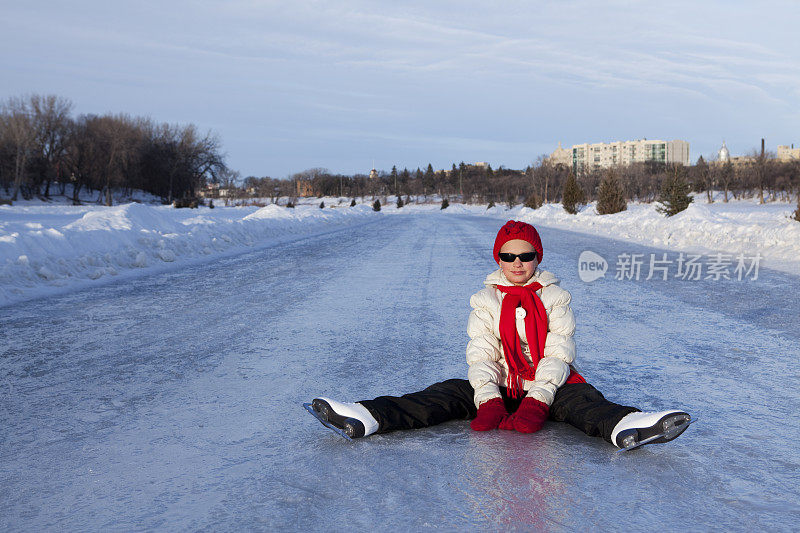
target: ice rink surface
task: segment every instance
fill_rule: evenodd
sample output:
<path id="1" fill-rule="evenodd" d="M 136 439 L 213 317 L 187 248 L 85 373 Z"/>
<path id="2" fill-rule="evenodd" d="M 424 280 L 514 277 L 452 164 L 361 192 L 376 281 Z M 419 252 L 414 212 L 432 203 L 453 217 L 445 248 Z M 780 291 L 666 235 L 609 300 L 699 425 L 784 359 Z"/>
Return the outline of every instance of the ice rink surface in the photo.
<path id="1" fill-rule="evenodd" d="M 319 394 L 350 401 L 417 390 L 442 379 L 466 376 L 465 347 L 469 296 L 481 288 L 484 276 L 496 267 L 489 251 L 500 222 L 483 216 L 426 214 L 383 217 L 361 226 L 183 269 L 0 308 L 0 529 L 13 531 L 180 530 L 531 530 L 572 531 L 795 530 L 800 519 L 800 391 L 800 311 L 800 275 L 773 272 L 763 263 L 757 280 L 614 280 L 613 261 L 620 253 L 663 254 L 662 250 L 540 227 L 544 248 L 542 268 L 554 272 L 572 294 L 577 321 L 578 364 L 585 377 L 612 400 L 647 410 L 683 408 L 699 420 L 675 441 L 618 455 L 612 445 L 552 421 L 539 433 L 472 432 L 465 420 L 427 429 L 378 435 L 348 443 L 323 427 L 300 406 Z M 578 255 L 592 249 L 611 263 L 606 277 L 588 284 L 578 280 Z"/>

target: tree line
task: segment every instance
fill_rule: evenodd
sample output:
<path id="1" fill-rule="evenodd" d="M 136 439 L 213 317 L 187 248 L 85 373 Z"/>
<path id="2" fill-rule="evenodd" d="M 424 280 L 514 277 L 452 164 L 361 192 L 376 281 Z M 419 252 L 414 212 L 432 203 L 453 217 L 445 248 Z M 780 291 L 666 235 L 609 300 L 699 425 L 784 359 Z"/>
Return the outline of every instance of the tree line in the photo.
<path id="1" fill-rule="evenodd" d="M 218 137 L 210 132 L 202 134 L 193 124 L 177 125 L 155 122 L 148 118 L 119 114 L 72 116 L 72 102 L 59 96 L 35 94 L 27 97 L 11 97 L 0 105 L 0 185 L 13 202 L 20 197 L 29 199 L 35 196 L 48 197 L 54 193 L 63 195 L 70 183 L 73 202 L 78 204 L 80 191 L 98 192 L 98 200 L 110 206 L 112 202 L 111 190 L 121 190 L 125 193 L 141 190 L 162 198 L 164 202 L 193 196 L 209 180 L 217 182 L 225 178 L 228 172 Z"/>
<path id="2" fill-rule="evenodd" d="M 380 171 L 375 179 L 365 174 L 348 175 L 331 173 L 322 168 L 309 169 L 293 175 L 290 181 L 251 177 L 244 181 L 259 197 L 296 196 L 298 182 L 310 184 L 314 196 L 371 197 L 387 196 L 412 197 L 417 201 L 427 201 L 432 195 L 441 198 L 458 198 L 465 203 L 501 203 L 513 206 L 522 203 L 536 207 L 544 203 L 562 203 L 566 193 L 568 202 L 586 203 L 598 200 L 603 180 L 616 181 L 621 201 L 635 201 L 650 203 L 660 199 L 664 186 L 675 187 L 674 180 L 683 180 L 691 191 L 706 194 L 709 202 L 713 201 L 712 191 L 721 191 L 723 201 L 757 196 L 761 201 L 776 200 L 788 201 L 800 188 L 800 161 L 782 162 L 766 153 L 753 155 L 749 162 L 737 165 L 709 163 L 701 156 L 694 165 L 665 164 L 651 161 L 610 168 L 601 168 L 575 175 L 570 166 L 554 164 L 545 156 L 540 156 L 535 163 L 521 170 L 458 163 L 445 170 L 434 170 L 430 163 L 424 168 Z M 572 189 L 566 185 L 571 181 Z"/>
<path id="3" fill-rule="evenodd" d="M 55 188 L 57 194 L 64 194 L 68 183 L 75 203 L 81 191 L 98 192 L 98 200 L 110 205 L 112 190 L 149 192 L 166 202 L 193 197 L 209 182 L 218 183 L 242 197 L 253 196 L 273 199 L 298 196 L 298 183 L 307 185 L 314 196 L 366 197 L 393 196 L 425 202 L 431 197 L 458 199 L 465 203 L 525 205 L 536 208 L 543 203 L 566 203 L 575 205 L 598 200 L 603 180 L 613 176 L 616 204 L 633 200 L 649 203 L 659 199 L 666 180 L 684 179 L 693 192 L 706 192 L 710 202 L 712 189 L 722 191 L 724 199 L 757 196 L 762 202 L 771 199 L 788 200 L 800 186 L 800 162 L 779 162 L 770 152 L 752 153 L 747 164 L 710 164 L 701 157 L 689 167 L 648 162 L 588 171 L 575 176 L 570 166 L 554 164 L 544 155 L 524 169 L 493 168 L 489 165 L 454 163 L 447 169 L 434 170 L 433 166 L 378 171 L 377 175 L 332 173 L 322 168 L 307 169 L 286 179 L 250 176 L 240 181 L 239 174 L 227 169 L 218 136 L 200 132 L 195 125 L 173 125 L 124 114 L 86 115 L 73 116 L 71 101 L 51 94 L 9 98 L 0 105 L 0 186 L 11 199 L 50 196 Z"/>

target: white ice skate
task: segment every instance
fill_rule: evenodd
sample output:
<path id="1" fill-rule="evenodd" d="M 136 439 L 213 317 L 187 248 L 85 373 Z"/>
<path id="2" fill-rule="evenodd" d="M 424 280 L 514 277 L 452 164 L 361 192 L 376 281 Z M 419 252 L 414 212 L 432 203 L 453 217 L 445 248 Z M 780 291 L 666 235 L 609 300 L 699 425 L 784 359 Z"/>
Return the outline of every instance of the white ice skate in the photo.
<path id="1" fill-rule="evenodd" d="M 667 442 L 676 438 L 687 428 L 692 421 L 691 417 L 688 413 L 677 410 L 671 410 L 653 413 L 635 412 L 629 414 L 622 418 L 613 429 L 611 436 L 612 442 L 624 452 L 646 444 Z"/>
<path id="2" fill-rule="evenodd" d="M 313 400 L 310 404 L 306 403 L 304 407 L 324 425 L 349 440 L 368 436 L 378 431 L 378 422 L 366 408 L 359 403 L 345 403 L 330 399 L 320 397 Z"/>

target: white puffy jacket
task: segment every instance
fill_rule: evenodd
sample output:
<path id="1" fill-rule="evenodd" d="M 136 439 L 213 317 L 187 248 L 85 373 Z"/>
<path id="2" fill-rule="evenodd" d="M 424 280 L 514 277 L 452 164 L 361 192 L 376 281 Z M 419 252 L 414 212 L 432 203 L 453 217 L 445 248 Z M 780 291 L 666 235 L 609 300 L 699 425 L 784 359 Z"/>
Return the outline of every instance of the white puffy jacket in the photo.
<path id="1" fill-rule="evenodd" d="M 508 370 L 500 338 L 499 327 L 502 300 L 505 294 L 496 289 L 496 285 L 513 286 L 499 269 L 488 275 L 484 281 L 486 287 L 471 297 L 470 304 L 473 309 L 468 320 L 468 334 L 470 338 L 466 353 L 469 366 L 468 378 L 475 391 L 474 399 L 476 407 L 490 399 L 500 396 L 499 386 L 505 386 Z M 576 354 L 574 339 L 575 323 L 574 315 L 569 306 L 571 294 L 557 285 L 559 281 L 552 273 L 537 269 L 526 285 L 537 282 L 543 286 L 536 292 L 545 307 L 548 319 L 548 330 L 543 355 L 537 365 L 534 381 L 523 380 L 523 389 L 532 397 L 548 405 L 552 404 L 556 390 L 566 382 Z M 531 359 L 526 337 L 524 319 L 526 312 L 519 306 L 516 311 L 516 326 L 525 356 L 530 364 Z"/>

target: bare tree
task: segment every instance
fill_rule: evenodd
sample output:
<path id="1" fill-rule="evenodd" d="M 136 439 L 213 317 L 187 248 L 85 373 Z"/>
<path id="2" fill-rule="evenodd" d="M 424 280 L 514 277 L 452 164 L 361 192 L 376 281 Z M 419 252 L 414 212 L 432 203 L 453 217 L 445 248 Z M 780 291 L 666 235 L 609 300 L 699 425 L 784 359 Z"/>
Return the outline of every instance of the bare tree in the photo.
<path id="1" fill-rule="evenodd" d="M 12 201 L 16 201 L 20 190 L 27 178 L 27 168 L 28 162 L 33 153 L 35 142 L 35 133 L 29 104 L 23 98 L 11 97 L 4 103 L 2 112 L 3 120 L 3 134 L 13 149 L 14 169 L 13 174 L 14 178 L 13 185 Z"/>
<path id="2" fill-rule="evenodd" d="M 731 162 L 728 161 L 720 166 L 716 166 L 715 169 L 716 181 L 722 184 L 724 193 L 723 198 L 724 203 L 728 203 L 729 192 L 731 185 L 736 173 Z"/>
<path id="3" fill-rule="evenodd" d="M 72 104 L 69 100 L 53 95 L 31 95 L 30 102 L 32 124 L 35 134 L 35 153 L 40 162 L 39 166 L 39 181 L 44 183 L 44 196 L 49 197 L 50 184 L 53 178 L 59 178 L 60 166 L 65 154 L 65 141 L 71 120 L 70 115 Z"/>

